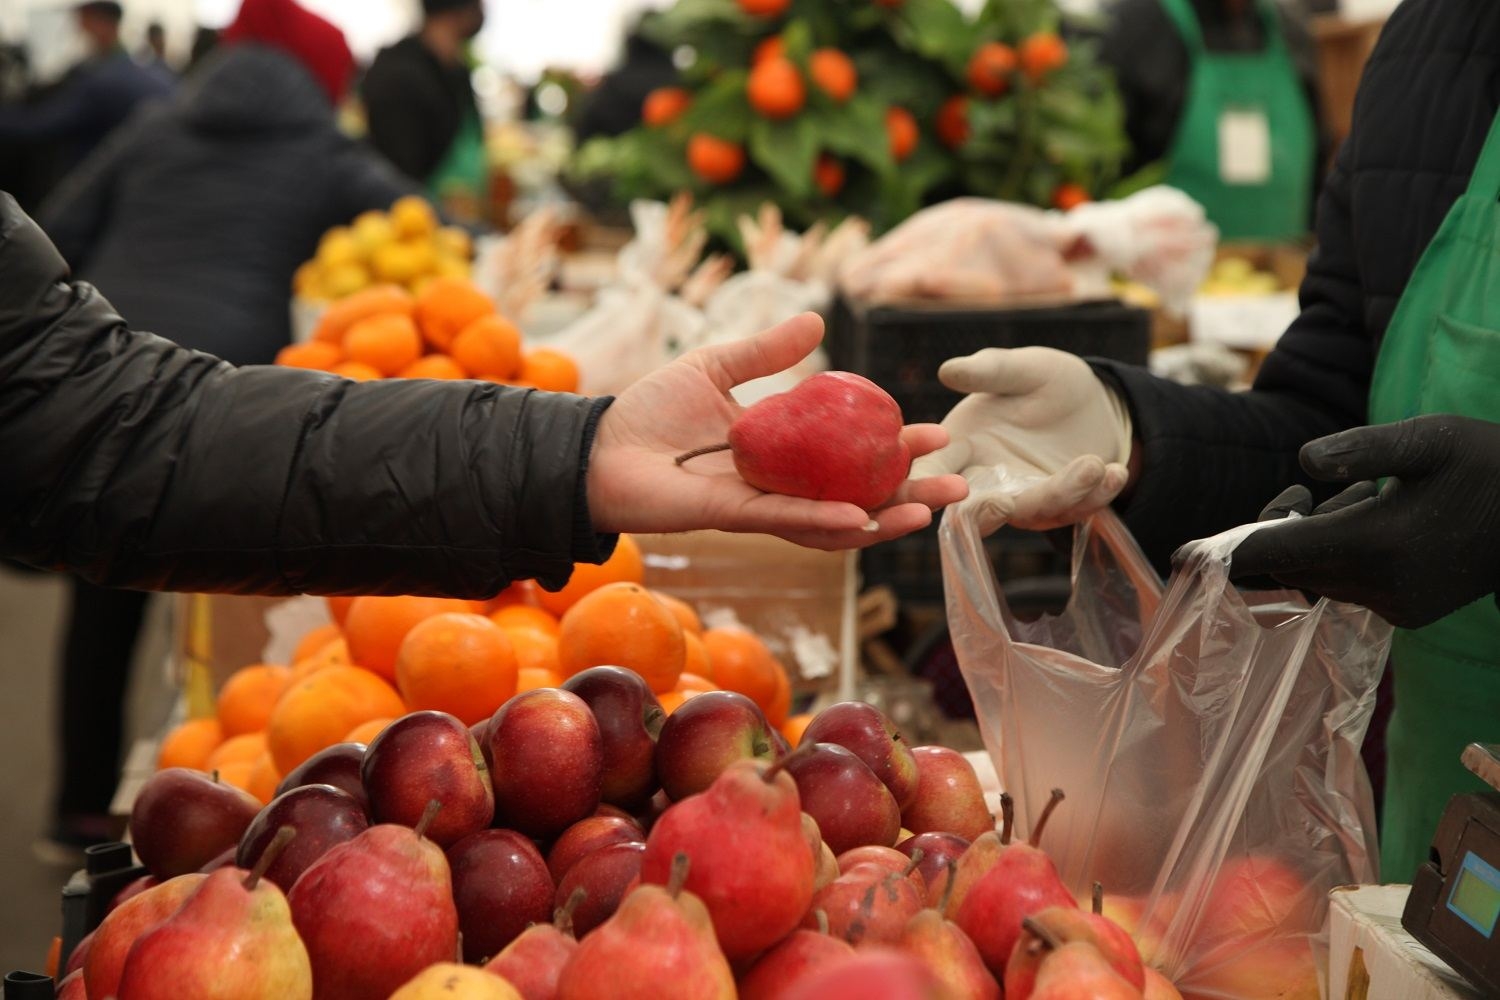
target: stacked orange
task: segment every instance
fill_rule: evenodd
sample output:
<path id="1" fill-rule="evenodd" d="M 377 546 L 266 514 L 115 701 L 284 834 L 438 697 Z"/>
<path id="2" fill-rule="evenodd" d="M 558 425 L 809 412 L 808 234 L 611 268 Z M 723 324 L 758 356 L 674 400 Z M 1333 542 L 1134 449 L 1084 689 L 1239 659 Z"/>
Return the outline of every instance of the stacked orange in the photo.
<path id="1" fill-rule="evenodd" d="M 464 277 L 440 276 L 426 280 L 415 294 L 396 284 L 373 285 L 331 304 L 322 315 L 310 341 L 285 347 L 276 356 L 279 365 L 328 371 L 358 381 L 388 378 L 476 379 L 559 392 L 575 392 L 578 388 L 578 368 L 569 356 L 549 348 L 523 349 L 521 332 L 515 324 L 499 314 L 493 301 Z"/>

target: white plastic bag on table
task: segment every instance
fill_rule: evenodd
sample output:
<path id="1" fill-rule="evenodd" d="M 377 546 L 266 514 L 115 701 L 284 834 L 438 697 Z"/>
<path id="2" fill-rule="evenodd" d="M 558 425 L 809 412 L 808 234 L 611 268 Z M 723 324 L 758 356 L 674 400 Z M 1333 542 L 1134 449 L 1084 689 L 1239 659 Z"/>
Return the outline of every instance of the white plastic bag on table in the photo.
<path id="1" fill-rule="evenodd" d="M 947 510 L 941 540 L 950 631 L 989 753 L 1017 806 L 1017 824 L 1024 833 L 1055 786 L 1067 792 L 1042 841 L 1070 888 L 1082 898 L 1096 879 L 1106 887 L 1106 911 L 1133 932 L 1144 956 L 1191 998 L 1317 997 L 1328 889 L 1377 879 L 1373 802 L 1359 753 L 1390 639 L 1391 628 L 1365 609 L 1321 600 L 1310 608 L 1298 594 L 1239 595 L 1228 579 L 1230 552 L 1254 524 L 1202 541 L 1164 589 L 1123 525 L 1107 510 L 1076 532 L 1072 600 L 1061 615 L 1023 623 L 1009 614 L 982 543 L 981 525 L 994 526 L 997 491 L 1018 485 L 980 482 L 969 500 Z"/>
<path id="2" fill-rule="evenodd" d="M 670 362 L 685 347 L 701 342 L 704 323 L 702 312 L 648 282 L 632 287 L 615 287 L 603 291 L 592 309 L 549 340 L 549 346 L 570 355 L 580 369 L 580 392 L 591 395 L 617 394 L 648 373 Z"/>

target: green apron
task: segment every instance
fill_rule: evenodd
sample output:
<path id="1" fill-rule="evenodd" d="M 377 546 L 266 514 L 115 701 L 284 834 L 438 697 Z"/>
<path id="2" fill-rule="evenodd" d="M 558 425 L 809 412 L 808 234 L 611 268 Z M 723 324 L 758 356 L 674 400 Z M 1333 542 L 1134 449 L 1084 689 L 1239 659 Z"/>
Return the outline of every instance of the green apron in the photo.
<path id="1" fill-rule="evenodd" d="M 1457 200 L 1414 270 L 1389 325 L 1377 359 L 1370 395 L 1370 422 L 1385 424 L 1421 414 L 1451 413 L 1500 423 L 1500 187 L 1500 118 L 1496 116 L 1465 193 Z M 1425 628 L 1396 631 L 1392 651 L 1396 704 L 1388 734 L 1387 782 L 1382 827 L 1382 879 L 1387 882 L 1409 882 L 1418 865 L 1426 859 L 1431 836 L 1450 795 L 1485 787 L 1458 762 L 1463 747 L 1471 741 L 1500 742 L 1500 611 L 1491 597 L 1484 597 Z"/>
<path id="2" fill-rule="evenodd" d="M 487 193 L 489 172 L 482 125 L 476 114 L 470 113 L 462 119 L 459 129 L 440 163 L 430 176 L 428 183 L 429 194 L 440 204 L 446 199 L 456 195 L 483 204 Z"/>
<path id="3" fill-rule="evenodd" d="M 1188 50 L 1191 72 L 1180 121 L 1167 160 L 1169 167 L 1166 183 L 1197 199 L 1225 240 L 1290 240 L 1302 236 L 1309 228 L 1316 142 L 1314 124 L 1304 88 L 1286 48 L 1273 0 L 1257 0 L 1256 8 L 1264 23 L 1265 49 L 1256 53 L 1212 53 L 1205 48 L 1198 20 L 1188 0 L 1159 0 Z M 1251 178 L 1236 174 L 1233 167 L 1221 163 L 1221 152 L 1243 134 L 1247 120 L 1259 154 L 1249 158 L 1268 169 L 1253 168 Z"/>

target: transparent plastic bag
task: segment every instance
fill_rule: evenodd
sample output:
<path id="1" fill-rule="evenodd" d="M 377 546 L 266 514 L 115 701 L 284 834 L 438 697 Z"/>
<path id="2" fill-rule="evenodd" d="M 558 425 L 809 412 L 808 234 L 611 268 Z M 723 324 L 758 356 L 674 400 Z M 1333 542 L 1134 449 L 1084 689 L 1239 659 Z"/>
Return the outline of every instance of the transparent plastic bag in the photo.
<path id="1" fill-rule="evenodd" d="M 1328 889 L 1377 879 L 1372 793 L 1359 754 L 1390 640 L 1391 628 L 1366 609 L 1284 593 L 1239 595 L 1228 579 L 1229 555 L 1254 524 L 1200 542 L 1164 588 L 1121 522 L 1107 510 L 1075 532 L 1070 605 L 1059 615 L 1024 623 L 1010 615 L 983 546 L 983 527 L 994 529 L 996 489 L 1016 490 L 1016 481 L 984 485 L 943 517 L 941 540 L 950 631 L 985 741 L 1004 786 L 1016 799 L 1018 829 L 1024 834 L 1055 786 L 1068 796 L 1047 826 L 1042 844 L 1071 890 L 1084 899 L 1095 879 L 1106 887 L 1106 912 L 1132 932 L 1145 958 L 1174 980 L 1187 998 L 1318 997 Z"/>

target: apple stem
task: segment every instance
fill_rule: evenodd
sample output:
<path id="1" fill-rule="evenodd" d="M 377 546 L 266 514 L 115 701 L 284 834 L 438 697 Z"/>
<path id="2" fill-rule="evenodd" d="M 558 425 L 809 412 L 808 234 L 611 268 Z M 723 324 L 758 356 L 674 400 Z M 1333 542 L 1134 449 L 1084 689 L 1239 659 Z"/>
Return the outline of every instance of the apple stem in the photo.
<path id="1" fill-rule="evenodd" d="M 937 907 L 939 913 L 946 914 L 950 904 L 956 883 L 957 865 L 950 859 L 944 861 L 944 867 L 947 873 L 947 879 Z"/>
<path id="2" fill-rule="evenodd" d="M 220 773 L 218 769 L 215 769 L 210 772 L 211 781 L 216 784 L 220 783 Z"/>
<path id="3" fill-rule="evenodd" d="M 564 904 L 555 911 L 554 918 L 554 925 L 558 931 L 569 937 L 575 936 L 574 931 L 573 916 L 577 908 L 581 905 L 588 895 L 586 888 L 580 885 L 576 887 Z"/>
<path id="4" fill-rule="evenodd" d="M 821 908 L 814 909 L 814 916 L 817 927 L 817 932 L 821 935 L 828 935 L 829 931 L 829 922 L 827 914 L 825 910 Z"/>
<path id="5" fill-rule="evenodd" d="M 1010 844 L 1013 836 L 1015 815 L 1014 798 L 1007 792 L 1002 792 L 1000 798 L 1001 814 L 1002 818 L 1001 825 L 1000 841 L 1003 846 Z"/>
<path id="6" fill-rule="evenodd" d="M 798 747 L 772 763 L 763 773 L 763 780 L 768 784 L 772 782 L 777 774 L 784 770 L 790 762 L 810 756 L 816 744 L 798 745 Z"/>
<path id="7" fill-rule="evenodd" d="M 282 825 L 263 851 L 242 885 L 246 891 L 253 891 L 260 879 L 297 833 L 291 825 Z"/>
<path id="8" fill-rule="evenodd" d="M 442 807 L 442 803 L 436 799 L 432 799 L 428 804 L 414 830 L 419 839 L 424 837 L 427 829 Z"/>
<path id="9" fill-rule="evenodd" d="M 1095 915 L 1102 915 L 1103 910 L 1104 890 L 1102 883 L 1096 880 L 1092 885 L 1091 905 L 1092 911 Z"/>
<path id="10" fill-rule="evenodd" d="M 1061 788 L 1054 788 L 1051 792 L 1051 796 L 1048 803 L 1043 809 L 1028 839 L 1030 846 L 1037 847 L 1048 821 L 1056 808 L 1066 796 Z"/>
<path id="11" fill-rule="evenodd" d="M 675 464 L 681 466 L 687 461 L 700 456 L 721 451 L 729 450 L 731 446 L 727 441 L 697 448 L 684 453 L 675 458 Z"/>
<path id="12" fill-rule="evenodd" d="M 686 851 L 678 851 L 674 857 L 668 883 L 666 888 L 670 896 L 675 899 L 684 887 L 690 868 L 690 859 Z"/>
<path id="13" fill-rule="evenodd" d="M 1049 949 L 1056 949 L 1063 943 L 1055 934 L 1046 927 L 1038 922 L 1031 915 L 1022 919 L 1022 927 L 1037 938 Z"/>
<path id="14" fill-rule="evenodd" d="M 908 864 L 903 872 L 903 877 L 908 877 L 916 870 L 925 856 L 925 852 L 920 848 L 914 848 Z"/>

